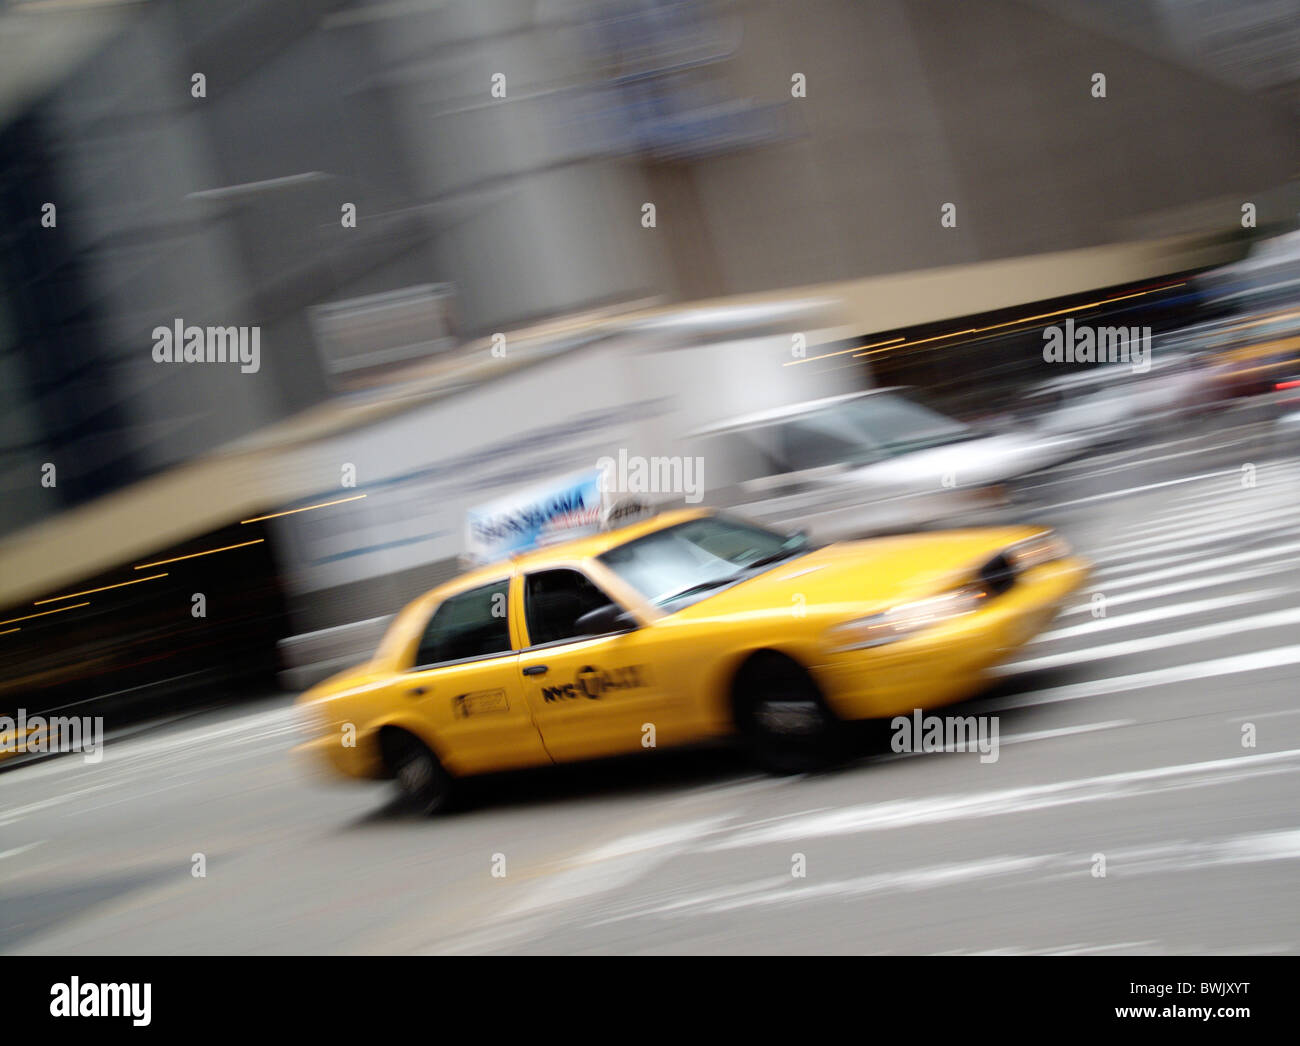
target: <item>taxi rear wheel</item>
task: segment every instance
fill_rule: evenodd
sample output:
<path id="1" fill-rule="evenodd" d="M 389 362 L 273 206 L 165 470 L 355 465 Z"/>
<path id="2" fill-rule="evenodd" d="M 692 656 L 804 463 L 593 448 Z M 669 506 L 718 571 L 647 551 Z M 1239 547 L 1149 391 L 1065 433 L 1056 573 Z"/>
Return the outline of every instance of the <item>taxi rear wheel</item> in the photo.
<path id="1" fill-rule="evenodd" d="M 737 677 L 735 691 L 737 725 L 756 763 L 768 772 L 782 774 L 809 772 L 831 765 L 841 753 L 842 725 L 826 705 L 813 680 L 801 666 L 782 655 L 766 654 L 750 659 Z"/>
<path id="2" fill-rule="evenodd" d="M 420 814 L 430 815 L 449 808 L 452 796 L 452 779 L 431 749 L 416 737 L 404 730 L 388 729 L 381 733 L 380 740 L 385 763 L 389 769 L 407 806 Z"/>

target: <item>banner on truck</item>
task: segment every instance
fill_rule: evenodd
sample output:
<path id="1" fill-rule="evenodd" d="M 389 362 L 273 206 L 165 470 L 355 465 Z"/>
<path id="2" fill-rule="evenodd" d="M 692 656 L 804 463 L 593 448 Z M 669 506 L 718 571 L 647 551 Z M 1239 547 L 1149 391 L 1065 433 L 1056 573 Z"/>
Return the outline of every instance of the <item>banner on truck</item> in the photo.
<path id="1" fill-rule="evenodd" d="M 490 562 L 538 545 L 594 532 L 601 527 L 604 510 L 601 469 L 597 468 L 537 484 L 467 511 L 466 555 L 475 562 Z"/>

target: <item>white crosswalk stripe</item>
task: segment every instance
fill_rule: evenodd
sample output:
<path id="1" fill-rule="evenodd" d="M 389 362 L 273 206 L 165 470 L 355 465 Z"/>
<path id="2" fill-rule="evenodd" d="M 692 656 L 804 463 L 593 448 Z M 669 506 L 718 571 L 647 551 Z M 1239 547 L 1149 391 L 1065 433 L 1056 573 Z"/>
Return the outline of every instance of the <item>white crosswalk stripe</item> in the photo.
<path id="1" fill-rule="evenodd" d="M 1283 521 L 1244 533 L 1235 527 L 1228 529 L 1222 523 L 1172 540 L 1148 540 L 1109 546 L 1104 554 L 1097 557 L 1098 564 L 1110 564 L 1176 549 L 1200 549 L 1207 545 L 1222 544 L 1225 533 L 1244 534 L 1246 540 L 1258 540 L 1266 536 L 1290 537 L 1300 531 L 1300 522 L 1295 519 L 1294 513 L 1287 513 Z"/>
<path id="2" fill-rule="evenodd" d="M 1300 607 L 1254 615 L 1243 619 L 1217 621 L 1213 624 L 1135 639 L 1100 645 L 1063 653 L 1013 661 L 997 669 L 998 674 L 1015 674 L 1086 661 L 1102 660 L 1174 646 L 1193 644 L 1249 631 L 1300 625 Z"/>
<path id="3" fill-rule="evenodd" d="M 1234 534 L 1261 529 L 1262 524 L 1271 522 L 1278 526 L 1297 522 L 1297 511 L 1300 506 L 1292 505 L 1249 506 L 1226 503 L 1209 515 L 1193 518 L 1157 518 L 1147 519 L 1109 547 L 1116 549 L 1154 544 L 1179 538 L 1228 533 Z"/>
<path id="4" fill-rule="evenodd" d="M 1286 594 L 1287 590 L 1278 588 L 1270 588 L 1168 606 L 1164 606 L 1127 614 L 1119 617 L 1101 618 L 1084 624 L 1059 628 L 1042 634 L 1033 640 L 1034 645 L 1073 637 L 1118 629 L 1129 629 L 1137 625 L 1179 617 L 1189 616 L 1228 607 L 1269 600 Z"/>
<path id="5" fill-rule="evenodd" d="M 1197 592 L 1218 588 L 1241 581 L 1276 576 L 1277 570 L 1273 563 L 1238 571 L 1218 574 L 1212 578 L 1196 577 L 1189 580 L 1140 590 L 1119 596 L 1106 595 L 1104 607 L 1111 608 L 1138 602 L 1145 602 L 1155 599 L 1187 592 Z M 1089 602 L 1064 610 L 1062 617 L 1093 612 L 1094 608 Z"/>
<path id="6" fill-rule="evenodd" d="M 1276 566 L 1295 563 L 1299 557 L 1295 553 L 1300 552 L 1300 542 L 1293 542 L 1278 546 L 1271 546 L 1213 558 L 1195 557 L 1160 570 L 1150 571 L 1151 563 L 1135 564 L 1126 569 L 1098 572 L 1098 578 L 1108 577 L 1103 586 L 1108 590 L 1128 588 L 1153 581 L 1193 574 L 1213 579 L 1213 572 L 1222 567 L 1263 560 L 1268 560 Z M 1135 574 L 1129 572 L 1134 566 L 1142 568 L 1147 572 Z M 1103 588 L 1099 581 L 1093 584 L 1094 589 Z"/>
<path id="7" fill-rule="evenodd" d="M 1253 487 L 1232 486 L 1224 472 L 1202 475 L 1165 502 L 1167 508 L 1146 518 L 1139 530 L 1128 529 L 1110 543 L 1100 534 L 1078 549 L 1096 565 L 1090 588 L 1062 612 L 1060 624 L 1038 636 L 1013 659 L 992 672 L 1007 681 L 1054 669 L 1069 670 L 1068 681 L 1040 693 L 1044 703 L 1156 685 L 1175 684 L 1294 663 L 1293 643 L 1300 620 L 1295 595 L 1300 583 L 1300 473 L 1291 468 L 1260 467 Z M 1145 673 L 1117 675 L 1107 669 L 1108 663 L 1134 655 L 1150 655 Z M 1013 706 L 1036 703 L 1033 693 L 1008 697 Z M 1208 643 L 1215 656 L 1195 649 Z M 1242 584 L 1267 578 L 1264 586 Z"/>

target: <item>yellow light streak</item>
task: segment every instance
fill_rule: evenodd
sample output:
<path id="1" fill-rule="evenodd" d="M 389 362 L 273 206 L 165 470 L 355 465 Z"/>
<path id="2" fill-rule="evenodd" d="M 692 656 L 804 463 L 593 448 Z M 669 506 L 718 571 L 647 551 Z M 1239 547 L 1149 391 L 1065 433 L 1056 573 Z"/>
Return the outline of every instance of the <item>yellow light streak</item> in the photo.
<path id="1" fill-rule="evenodd" d="M 366 493 L 353 496 L 342 498 L 301 508 L 274 513 L 245 520 L 241 520 L 241 524 L 246 524 L 289 515 L 353 501 L 366 498 Z"/>
<path id="2" fill-rule="evenodd" d="M 159 574 L 83 591 L 35 601 L 32 605 L 41 605 L 65 599 L 86 595 L 135 584 L 168 576 L 166 572 Z"/>
<path id="3" fill-rule="evenodd" d="M 7 624 L 62 612 L 73 609 L 90 605 L 88 601 L 82 603 L 47 611 L 0 621 L 0 625 Z"/>
<path id="4" fill-rule="evenodd" d="M 186 555 L 138 565 L 132 568 L 136 570 L 149 568 L 208 555 L 220 552 L 253 545 L 263 543 L 264 539 L 257 539 L 249 541 Z"/>

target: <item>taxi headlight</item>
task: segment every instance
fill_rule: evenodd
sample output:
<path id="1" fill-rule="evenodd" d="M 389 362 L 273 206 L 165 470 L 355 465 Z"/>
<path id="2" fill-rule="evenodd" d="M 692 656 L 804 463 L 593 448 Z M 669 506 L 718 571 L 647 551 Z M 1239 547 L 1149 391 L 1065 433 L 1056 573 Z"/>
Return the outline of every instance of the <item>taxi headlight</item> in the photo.
<path id="1" fill-rule="evenodd" d="M 1053 530 L 1048 530 L 1008 547 L 1003 553 L 1017 574 L 1030 568 L 1068 557 L 1072 552 L 1070 546 L 1060 534 Z"/>
<path id="2" fill-rule="evenodd" d="M 897 605 L 884 612 L 836 625 L 827 631 L 827 638 L 831 653 L 874 647 L 903 639 L 922 629 L 971 613 L 978 609 L 988 596 L 980 585 L 968 585 L 933 597 Z"/>

